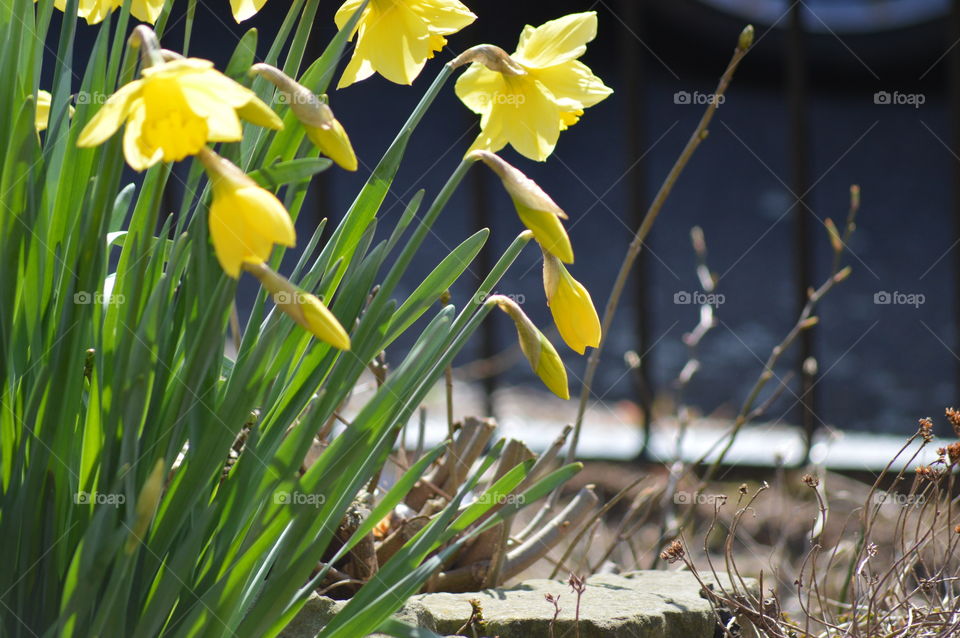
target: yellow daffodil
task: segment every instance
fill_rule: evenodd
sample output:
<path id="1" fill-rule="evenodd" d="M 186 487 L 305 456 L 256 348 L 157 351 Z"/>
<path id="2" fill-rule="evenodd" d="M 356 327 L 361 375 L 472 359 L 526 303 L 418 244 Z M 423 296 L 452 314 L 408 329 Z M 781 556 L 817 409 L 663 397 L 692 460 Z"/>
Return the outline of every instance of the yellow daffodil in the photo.
<path id="1" fill-rule="evenodd" d="M 563 264 L 550 253 L 544 251 L 544 287 L 549 307 L 560 335 L 570 348 L 582 355 L 587 347 L 598 347 L 601 336 L 601 324 L 590 295 L 584 286 L 572 277 Z"/>
<path id="2" fill-rule="evenodd" d="M 233 16 L 236 22 L 239 23 L 250 18 L 260 11 L 266 2 L 266 0 L 230 0 L 230 3 Z"/>
<path id="3" fill-rule="evenodd" d="M 427 59 L 446 45 L 445 36 L 455 33 L 473 22 L 477 17 L 459 0 L 369 0 L 351 37 L 359 34 L 353 55 L 340 80 L 338 89 L 369 77 L 375 72 L 397 84 L 411 84 L 421 71 Z M 341 30 L 362 4 L 362 0 L 347 0 L 336 13 L 335 22 Z"/>
<path id="4" fill-rule="evenodd" d="M 349 350 L 351 346 L 349 335 L 331 311 L 315 296 L 301 290 L 285 278 L 272 270 L 263 263 L 256 264 L 246 263 L 243 268 L 259 279 L 264 288 L 271 293 L 273 301 L 278 308 L 319 339 L 341 350 Z"/>
<path id="5" fill-rule="evenodd" d="M 48 129 L 49 117 L 52 101 L 52 96 L 48 91 L 42 90 L 38 90 L 36 101 L 35 127 L 38 132 Z M 68 106 L 68 115 L 72 116 L 75 110 L 73 106 Z"/>
<path id="6" fill-rule="evenodd" d="M 314 93 L 285 74 L 280 70 L 270 65 L 259 63 L 251 66 L 251 73 L 263 76 L 277 87 L 295 115 L 304 127 L 308 139 L 325 155 L 345 170 L 354 171 L 358 169 L 358 162 L 347 133 L 335 116 L 328 104 L 317 97 Z"/>
<path id="7" fill-rule="evenodd" d="M 507 297 L 499 295 L 489 297 L 488 302 L 495 303 L 513 320 L 518 332 L 519 344 L 523 353 L 534 371 L 540 378 L 549 390 L 561 398 L 569 400 L 569 394 L 567 377 L 562 360 L 551 343 L 538 329 L 514 301 Z"/>
<path id="8" fill-rule="evenodd" d="M 564 16 L 535 28 L 528 25 L 523 30 L 515 53 L 509 57 L 500 49 L 485 44 L 460 56 L 461 63 L 474 62 L 456 83 L 456 93 L 468 108 L 481 116 L 481 133 L 471 148 L 498 151 L 509 143 L 521 154 L 533 160 L 543 161 L 553 152 L 561 131 L 577 122 L 585 109 L 605 99 L 612 91 L 584 64 L 576 59 L 585 53 L 587 43 L 594 39 L 597 29 L 597 19 L 595 11 Z"/>
<path id="9" fill-rule="evenodd" d="M 522 223 L 533 232 L 535 238 L 544 250 L 551 253 L 563 262 L 572 263 L 574 259 L 571 243 L 560 219 L 568 218 L 564 211 L 530 178 L 495 154 L 484 150 L 476 150 L 467 155 L 469 159 L 482 161 L 498 175 L 514 204 Z"/>
<path id="10" fill-rule="evenodd" d="M 274 242 L 290 247 L 295 246 L 295 230 L 288 213 L 281 202 L 271 193 L 259 186 L 241 170 L 230 162 L 204 147 L 199 156 L 211 180 L 213 197 L 209 213 L 209 231 L 219 263 L 227 274 L 235 279 L 239 277 L 241 266 L 245 264 L 261 264 L 268 258 Z"/>
<path id="11" fill-rule="evenodd" d="M 144 68 L 141 78 L 120 88 L 93 117 L 80 134 L 78 146 L 91 147 L 103 143 L 125 122 L 124 153 L 129 165 L 137 171 L 142 171 L 160 161 L 173 162 L 198 153 L 209 142 L 239 141 L 242 136 L 241 118 L 260 126 L 276 129 L 283 128 L 278 116 L 251 91 L 214 69 L 211 61 L 189 58 L 164 62 Z"/>
<path id="12" fill-rule="evenodd" d="M 88 24 L 92 25 L 103 21 L 108 14 L 122 6 L 124 0 L 79 0 L 77 12 L 79 17 L 85 19 Z M 152 24 L 156 22 L 163 8 L 165 0 L 133 0 L 130 11 L 136 19 Z M 55 0 L 54 7 L 61 11 L 66 11 L 66 0 Z"/>

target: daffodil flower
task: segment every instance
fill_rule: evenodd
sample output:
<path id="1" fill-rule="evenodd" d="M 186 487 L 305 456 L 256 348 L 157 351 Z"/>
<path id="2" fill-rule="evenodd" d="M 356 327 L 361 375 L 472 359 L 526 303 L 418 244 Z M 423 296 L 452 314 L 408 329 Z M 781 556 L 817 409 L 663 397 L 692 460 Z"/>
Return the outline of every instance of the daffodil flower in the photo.
<path id="1" fill-rule="evenodd" d="M 324 154 L 345 170 L 354 171 L 358 168 L 357 158 L 345 129 L 335 117 L 330 106 L 310 90 L 297 82 L 275 67 L 259 62 L 251 67 L 250 73 L 263 76 L 275 85 L 281 92 L 294 114 L 304 127 L 308 139 Z"/>
<path id="2" fill-rule="evenodd" d="M 568 15 L 548 22 L 536 28 L 527 25 L 522 32 L 516 52 L 501 64 L 490 64 L 490 50 L 494 49 L 506 57 L 503 51 L 483 44 L 477 52 L 463 54 L 460 59 L 474 63 L 456 82 L 456 93 L 468 108 L 481 116 L 481 133 L 470 149 L 498 151 L 509 143 L 521 154 L 533 160 L 543 161 L 553 152 L 561 131 L 576 123 L 585 109 L 605 99 L 613 92 L 584 64 L 577 59 L 586 52 L 586 44 L 596 37 L 597 19 L 595 11 Z"/>
<path id="3" fill-rule="evenodd" d="M 143 69 L 142 77 L 120 88 L 91 119 L 80 134 L 77 146 L 88 147 L 99 145 L 111 136 L 125 123 L 124 153 L 128 163 L 135 170 L 142 171 L 160 161 L 173 162 L 198 153 L 209 142 L 224 142 L 239 141 L 242 136 L 241 118 L 260 126 L 275 129 L 283 128 L 280 118 L 251 91 L 214 69 L 211 61 L 188 58 L 163 62 Z"/>
<path id="4" fill-rule="evenodd" d="M 79 0 L 77 12 L 78 17 L 85 19 L 88 24 L 93 25 L 102 21 L 112 12 L 122 6 L 124 0 Z M 130 9 L 131 14 L 139 20 L 154 24 L 160 15 L 164 5 L 165 0 L 133 0 Z M 66 0 L 54 0 L 54 7 L 61 11 L 66 11 Z"/>
<path id="5" fill-rule="evenodd" d="M 476 20 L 476 16 L 459 0 L 369 0 L 351 37 L 359 35 L 353 55 L 340 80 L 338 89 L 369 77 L 375 72 L 398 84 L 411 84 L 421 71 L 426 61 L 446 45 L 445 37 L 462 29 Z M 362 4 L 363 0 L 347 0 L 336 13 L 335 22 L 342 29 Z"/>
<path id="6" fill-rule="evenodd" d="M 39 132 L 47 129 L 52 101 L 52 96 L 48 91 L 42 90 L 38 90 L 36 101 L 35 124 L 35 129 Z M 75 110 L 73 106 L 68 106 L 68 115 L 72 116 Z"/>
<path id="7" fill-rule="evenodd" d="M 274 243 L 291 247 L 295 245 L 295 230 L 288 213 L 281 202 L 273 194 L 259 186 L 238 167 L 204 147 L 199 156 L 211 180 L 213 193 L 213 200 L 210 206 L 208 227 L 218 261 L 225 272 L 233 278 L 238 278 L 243 264 L 261 264 L 268 259 Z"/>
<path id="8" fill-rule="evenodd" d="M 534 371 L 550 391 L 563 399 L 569 399 L 569 394 L 567 376 L 562 360 L 549 340 L 544 336 L 516 303 L 509 298 L 501 295 L 494 295 L 488 298 L 488 303 L 494 303 L 513 320 L 518 332 L 518 338 L 521 349 Z"/>
<path id="9" fill-rule="evenodd" d="M 258 278 L 267 291 L 271 293 L 273 301 L 278 308 L 319 339 L 341 350 L 349 350 L 351 346 L 350 337 L 333 313 L 315 296 L 301 290 L 284 277 L 275 272 L 263 263 L 256 264 L 246 263 L 243 268 Z"/>
<path id="10" fill-rule="evenodd" d="M 587 347 L 598 348 L 601 337 L 601 324 L 590 295 L 584 286 L 572 277 L 563 264 L 552 254 L 544 251 L 544 268 L 543 275 L 546 297 L 555 323 L 562 338 L 570 348 L 582 355 Z"/>
<path id="11" fill-rule="evenodd" d="M 554 255 L 563 262 L 570 263 L 574 261 L 572 246 L 561 221 L 567 217 L 563 210 L 532 180 L 528 178 L 520 171 L 495 154 L 484 150 L 476 150 L 467 155 L 468 159 L 482 161 L 500 177 L 505 189 L 513 202 L 522 223 L 533 232 L 534 237 L 544 250 Z"/>

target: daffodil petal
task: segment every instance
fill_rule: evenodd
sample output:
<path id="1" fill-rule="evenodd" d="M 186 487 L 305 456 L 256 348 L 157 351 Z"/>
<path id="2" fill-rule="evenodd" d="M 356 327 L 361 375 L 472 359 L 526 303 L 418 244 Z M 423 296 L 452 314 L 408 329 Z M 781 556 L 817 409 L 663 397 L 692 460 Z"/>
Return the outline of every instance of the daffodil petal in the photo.
<path id="1" fill-rule="evenodd" d="M 560 128 L 560 109 L 544 86 L 527 76 L 514 80 L 523 83 L 523 89 L 503 97 L 502 101 L 494 103 L 488 119 L 488 126 L 498 126 L 513 147 L 521 154 L 536 161 L 544 161 L 553 151 L 559 138 Z M 513 102 L 509 101 L 510 96 L 515 98 Z"/>
<path id="2" fill-rule="evenodd" d="M 430 34 L 426 24 L 421 20 L 406 5 L 397 3 L 385 11 L 375 13 L 376 17 L 367 23 L 364 35 L 358 42 L 355 54 L 369 60 L 373 68 L 385 78 L 399 84 L 410 84 L 422 69 L 430 52 L 429 44 Z"/>
<path id="3" fill-rule="evenodd" d="M 346 0 L 340 7 L 336 13 L 334 19 L 336 26 L 341 30 L 363 3 L 363 0 Z M 354 32 L 350 34 L 351 39 L 356 33 L 358 27 L 355 27 Z M 371 11 L 370 6 L 364 10 L 365 14 Z M 362 18 L 357 25 L 362 24 Z"/>
<path id="4" fill-rule="evenodd" d="M 558 103 L 573 110 L 580 110 L 595 105 L 609 96 L 613 91 L 583 63 L 574 60 L 559 65 L 537 70 L 535 74 L 537 79 L 547 87 Z"/>
<path id="5" fill-rule="evenodd" d="M 156 23 L 163 9 L 165 0 L 133 0 L 131 6 L 131 14 L 139 20 L 152 24 Z M 123 3 L 121 2 L 116 4 L 119 6 Z"/>
<path id="6" fill-rule="evenodd" d="M 126 124 L 123 141 L 124 155 L 127 162 L 137 172 L 145 170 L 159 161 L 163 155 L 163 150 L 159 148 L 149 148 L 144 142 L 142 129 L 146 116 L 146 110 L 141 101 L 138 100 Z"/>
<path id="7" fill-rule="evenodd" d="M 112 95 L 87 124 L 79 135 L 77 143 L 79 147 L 89 147 L 99 145 L 115 133 L 129 116 L 132 108 L 142 89 L 143 80 L 136 80 L 122 87 Z"/>
<path id="8" fill-rule="evenodd" d="M 482 115 L 489 114 L 498 96 L 507 94 L 506 82 L 500 73 L 491 70 L 479 63 L 474 63 L 459 77 L 455 85 L 455 93 L 468 108 L 475 113 Z"/>
<path id="9" fill-rule="evenodd" d="M 546 68 L 577 59 L 585 53 L 587 43 L 595 38 L 597 31 L 597 15 L 595 11 L 567 15 L 545 23 L 537 28 L 526 27 L 523 31 L 514 57 L 524 66 L 536 68 Z"/>
<path id="10" fill-rule="evenodd" d="M 439 35 L 449 35 L 461 30 L 476 20 L 477 16 L 462 3 L 456 0 L 419 0 L 410 4 L 411 9 L 426 22 L 431 33 Z"/>
<path id="11" fill-rule="evenodd" d="M 260 11 L 267 0 L 232 0 L 230 1 L 233 16 L 236 22 L 239 23 L 250 18 Z"/>

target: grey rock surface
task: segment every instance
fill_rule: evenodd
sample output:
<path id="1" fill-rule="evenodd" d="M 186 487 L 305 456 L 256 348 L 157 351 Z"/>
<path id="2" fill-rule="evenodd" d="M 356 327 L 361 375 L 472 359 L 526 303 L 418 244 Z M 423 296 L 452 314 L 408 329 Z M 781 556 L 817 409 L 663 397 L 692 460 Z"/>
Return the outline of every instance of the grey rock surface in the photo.
<path id="1" fill-rule="evenodd" d="M 709 604 L 700 594 L 700 585 L 691 573 L 671 571 L 636 571 L 622 575 L 600 574 L 590 577 L 580 603 L 580 638 L 713 638 L 717 622 Z M 575 635 L 576 597 L 565 582 L 545 579 L 526 581 L 511 589 L 494 589 L 458 594 L 423 594 L 413 597 L 395 617 L 449 637 L 461 630 L 471 615 L 471 599 L 480 600 L 485 623 L 479 635 L 504 638 L 549 638 L 554 609 L 545 599 L 546 594 L 559 595 L 560 612 L 553 629 L 557 638 Z M 314 595 L 294 621 L 281 635 L 285 638 L 314 638 L 324 625 L 344 604 Z M 747 585 L 756 594 L 757 582 L 748 579 Z M 728 589 L 729 581 L 721 574 L 722 585 Z"/>

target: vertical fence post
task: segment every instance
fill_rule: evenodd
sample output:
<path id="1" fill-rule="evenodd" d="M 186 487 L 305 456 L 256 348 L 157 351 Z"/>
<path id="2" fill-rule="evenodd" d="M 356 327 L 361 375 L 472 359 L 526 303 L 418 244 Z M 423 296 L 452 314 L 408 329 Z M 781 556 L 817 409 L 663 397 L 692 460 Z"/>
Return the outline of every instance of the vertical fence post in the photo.
<path id="1" fill-rule="evenodd" d="M 639 227 L 646 211 L 646 188 L 644 166 L 639 160 L 644 151 L 645 141 L 644 123 L 645 119 L 644 90 L 645 75 L 643 53 L 639 39 L 643 37 L 645 0 L 621 0 L 620 5 L 624 26 L 620 30 L 619 46 L 622 63 L 626 111 L 627 165 L 630 169 L 627 181 L 627 201 L 631 225 L 634 229 Z M 653 398 L 651 390 L 649 356 L 645 351 L 649 338 L 649 323 L 644 313 L 649 306 L 649 264 L 646 251 L 642 251 L 635 265 L 634 307 L 635 314 L 634 335 L 637 353 L 641 355 L 639 365 L 634 376 L 643 432 L 642 458 L 646 455 L 649 438 Z"/>
<path id="2" fill-rule="evenodd" d="M 811 214 L 807 207 L 809 183 L 809 136 L 807 83 L 803 18 L 804 4 L 798 0 L 791 6 L 788 36 L 786 40 L 787 92 L 789 107 L 789 160 L 795 224 L 795 259 L 797 294 L 796 301 L 798 314 L 804 306 L 813 280 L 813 260 L 810 221 Z M 809 369 L 803 364 L 814 355 L 814 328 L 809 328 L 800 333 L 798 371 L 800 380 L 801 416 L 804 438 L 804 457 L 801 462 L 806 464 L 816 427 L 816 413 L 815 371 Z"/>
<path id="3" fill-rule="evenodd" d="M 470 172 L 471 198 L 471 223 L 473 228 L 489 227 L 492 233 L 496 225 L 490 222 L 489 215 L 490 211 L 487 184 L 487 172 L 482 170 L 474 170 Z M 482 323 L 480 329 L 480 360 L 492 363 L 496 352 L 496 321 L 490 320 L 496 317 L 491 317 Z M 496 407 L 494 395 L 498 385 L 498 376 L 493 369 L 485 370 L 481 366 L 484 403 L 484 414 L 492 418 L 496 418 Z M 484 276 L 489 272 L 493 265 L 490 247 L 493 243 L 492 235 L 482 247 L 476 259 L 477 285 L 481 283 Z"/>
<path id="4" fill-rule="evenodd" d="M 952 0 L 950 15 L 948 36 L 944 46 L 951 46 L 949 54 L 949 63 L 947 75 L 949 108 L 948 113 L 948 123 L 950 130 L 952 150 L 955 157 L 960 153 L 960 48 L 952 45 L 960 39 L 960 0 Z M 952 181 L 953 188 L 952 197 L 952 216 L 955 236 L 960 237 L 960 161 L 953 160 Z M 953 312 L 954 332 L 954 348 L 960 343 L 960 295 L 955 291 Z M 957 284 L 960 280 L 960 250 L 953 250 L 955 280 L 953 288 L 957 291 Z M 960 397 L 960 360 L 955 369 L 955 394 Z"/>

